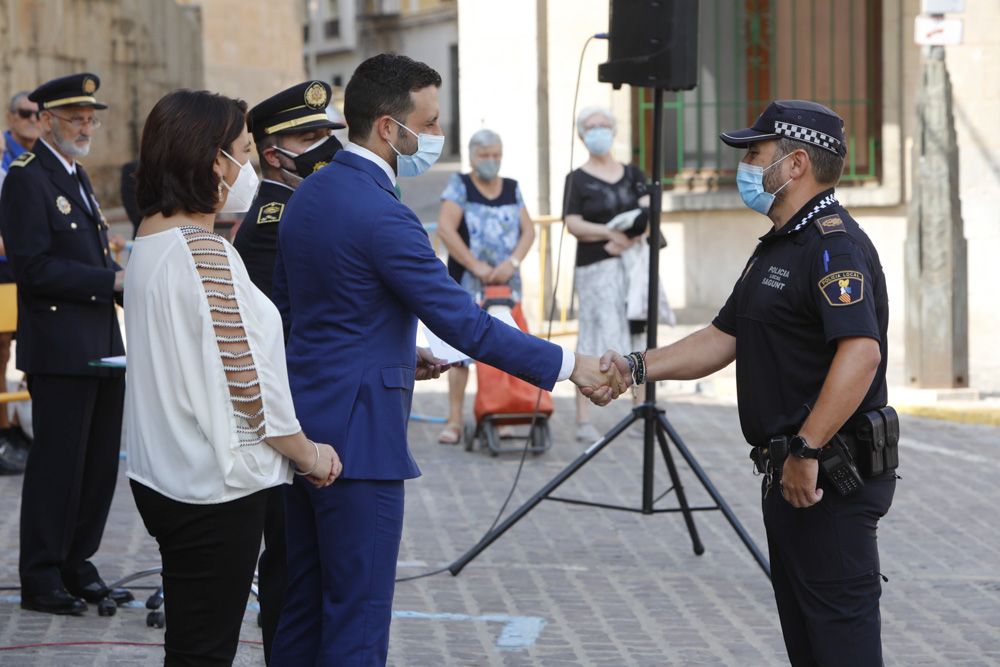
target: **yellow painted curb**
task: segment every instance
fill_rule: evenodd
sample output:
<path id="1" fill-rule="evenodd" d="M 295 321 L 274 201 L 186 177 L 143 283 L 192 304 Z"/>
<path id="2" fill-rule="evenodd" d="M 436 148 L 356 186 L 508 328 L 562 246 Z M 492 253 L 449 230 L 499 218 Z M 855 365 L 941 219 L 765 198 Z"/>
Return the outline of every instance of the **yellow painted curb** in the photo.
<path id="1" fill-rule="evenodd" d="M 894 406 L 899 413 L 915 416 L 968 424 L 981 424 L 995 426 L 1000 426 L 1000 406 L 992 407 L 949 406 L 931 405 L 914 405 L 910 406 Z"/>

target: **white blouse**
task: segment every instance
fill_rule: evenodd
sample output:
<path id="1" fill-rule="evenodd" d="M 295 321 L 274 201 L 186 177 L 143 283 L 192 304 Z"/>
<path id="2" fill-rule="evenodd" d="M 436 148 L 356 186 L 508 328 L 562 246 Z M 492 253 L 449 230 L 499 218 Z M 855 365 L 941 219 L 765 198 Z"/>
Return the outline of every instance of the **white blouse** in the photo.
<path id="1" fill-rule="evenodd" d="M 128 364 L 123 428 L 129 478 L 177 501 L 201 504 L 222 503 L 292 480 L 291 462 L 263 440 L 299 432 L 288 383 L 281 318 L 275 306 L 251 281 L 238 252 L 220 236 L 197 227 L 181 227 L 137 238 L 129 260 L 124 295 Z"/>

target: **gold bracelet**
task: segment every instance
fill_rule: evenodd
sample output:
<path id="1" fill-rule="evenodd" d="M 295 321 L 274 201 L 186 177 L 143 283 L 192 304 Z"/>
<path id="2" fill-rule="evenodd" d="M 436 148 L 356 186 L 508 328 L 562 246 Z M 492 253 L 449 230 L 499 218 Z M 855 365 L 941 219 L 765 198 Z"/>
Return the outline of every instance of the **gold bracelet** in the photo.
<path id="1" fill-rule="evenodd" d="M 297 470 L 294 471 L 296 475 L 305 476 L 309 476 L 313 474 L 318 466 L 320 457 L 319 449 L 317 444 L 314 441 L 308 440 L 314 447 L 315 451 L 315 458 L 314 463 L 311 469 L 307 472 L 301 472 Z"/>

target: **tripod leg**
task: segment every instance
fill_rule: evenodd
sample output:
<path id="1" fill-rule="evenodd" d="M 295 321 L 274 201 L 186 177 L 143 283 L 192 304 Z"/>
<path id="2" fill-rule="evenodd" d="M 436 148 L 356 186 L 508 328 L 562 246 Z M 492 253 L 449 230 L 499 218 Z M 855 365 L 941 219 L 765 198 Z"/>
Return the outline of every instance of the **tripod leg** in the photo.
<path id="1" fill-rule="evenodd" d="M 694 522 L 693 515 L 688 502 L 672 456 L 669 451 L 668 445 L 662 423 L 658 421 L 656 425 L 656 433 L 662 454 L 666 463 L 673 487 L 692 541 L 693 552 L 697 555 L 702 555 L 705 550 Z"/>
<path id="2" fill-rule="evenodd" d="M 634 411 L 593 444 L 502 522 L 483 536 L 479 542 L 449 566 L 448 570 L 453 576 L 457 576 L 463 568 L 556 489 L 639 418 Z"/>
<path id="3" fill-rule="evenodd" d="M 770 578 L 770 568 L 768 562 L 726 502 L 710 480 L 707 475 L 662 413 L 658 417 L 662 427 L 705 489 L 715 502 L 739 537 L 766 575 Z"/>

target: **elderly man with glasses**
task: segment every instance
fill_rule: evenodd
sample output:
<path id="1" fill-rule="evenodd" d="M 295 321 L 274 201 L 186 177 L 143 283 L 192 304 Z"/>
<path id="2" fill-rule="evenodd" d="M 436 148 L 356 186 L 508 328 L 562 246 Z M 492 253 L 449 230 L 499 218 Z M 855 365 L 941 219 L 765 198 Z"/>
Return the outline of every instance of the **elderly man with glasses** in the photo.
<path id="1" fill-rule="evenodd" d="M 55 614 L 78 614 L 107 598 L 119 603 L 132 599 L 128 591 L 110 591 L 91 560 L 100 545 L 117 478 L 125 379 L 121 370 L 93 366 L 92 361 L 125 353 L 114 304 L 120 299 L 125 273 L 114 261 L 109 248 L 108 225 L 80 159 L 89 153 L 92 137 L 101 124 L 97 111 L 108 108 L 93 97 L 101 82 L 95 74 L 81 73 L 50 81 L 29 94 L 29 100 L 40 105 L 40 135 L 31 152 L 25 152 L 12 162 L 0 201 L 0 226 L 18 289 L 19 304 L 17 366 L 26 373 L 33 400 L 34 441 L 26 467 L 22 493 L 19 568 L 23 608 Z"/>
<path id="2" fill-rule="evenodd" d="M 40 133 L 38 104 L 29 99 L 29 92 L 23 91 L 17 93 L 11 98 L 7 115 L 7 121 L 8 129 L 3 136 L 6 147 L 2 152 L 2 170 L 9 171 L 10 163 L 23 153 L 31 150 Z"/>

